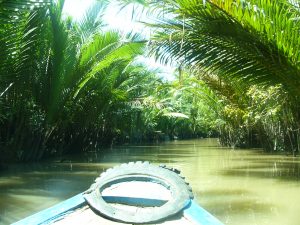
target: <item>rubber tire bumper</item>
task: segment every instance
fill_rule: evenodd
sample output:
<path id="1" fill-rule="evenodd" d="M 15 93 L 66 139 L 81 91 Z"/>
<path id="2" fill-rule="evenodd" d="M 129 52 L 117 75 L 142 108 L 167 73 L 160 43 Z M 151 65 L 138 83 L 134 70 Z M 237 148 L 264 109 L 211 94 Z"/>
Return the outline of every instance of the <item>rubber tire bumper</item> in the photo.
<path id="1" fill-rule="evenodd" d="M 100 175 L 91 186 L 84 194 L 84 198 L 92 209 L 97 213 L 111 220 L 120 222 L 137 224 L 150 223 L 161 221 L 180 212 L 191 203 L 193 196 L 191 189 L 182 177 L 178 175 L 179 171 L 175 169 L 169 169 L 163 166 L 158 167 L 147 162 L 130 162 L 132 163 L 125 164 L 109 169 Z M 153 207 L 139 208 L 138 212 L 131 212 L 121 209 L 117 209 L 105 202 L 101 194 L 103 190 L 115 184 L 122 182 L 129 182 L 132 181 L 140 181 L 157 183 L 163 186 L 169 190 L 172 198 L 163 205 L 159 207 Z"/>

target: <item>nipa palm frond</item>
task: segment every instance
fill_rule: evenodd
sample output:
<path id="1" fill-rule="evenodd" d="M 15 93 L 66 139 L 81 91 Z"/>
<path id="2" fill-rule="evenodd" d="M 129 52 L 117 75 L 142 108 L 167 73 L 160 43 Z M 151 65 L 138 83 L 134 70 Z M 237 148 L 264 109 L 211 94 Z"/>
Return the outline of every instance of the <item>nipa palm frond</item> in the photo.
<path id="1" fill-rule="evenodd" d="M 82 59 L 79 66 L 84 67 L 88 63 L 89 65 L 89 60 L 92 60 L 88 70 L 82 78 L 78 85 L 78 88 L 75 94 L 75 97 L 83 87 L 90 79 L 94 77 L 104 69 L 108 68 L 114 63 L 118 61 L 125 61 L 128 63 L 132 61 L 136 57 L 142 54 L 145 44 L 143 41 L 136 41 L 136 42 L 129 40 L 121 40 L 121 36 L 117 33 L 113 32 L 105 32 L 104 34 L 100 34 L 95 37 L 95 42 L 92 41 L 82 52 Z M 92 58 L 88 57 L 86 56 L 92 56 Z"/>
<path id="2" fill-rule="evenodd" d="M 95 34 L 100 32 L 105 25 L 103 18 L 105 10 L 106 10 L 108 3 L 108 2 L 104 0 L 100 1 L 93 4 L 85 13 L 83 17 L 78 23 L 77 29 L 77 33 L 76 34 L 81 37 L 81 43 L 87 43 Z"/>
<path id="3" fill-rule="evenodd" d="M 253 29 L 259 33 L 261 37 L 275 44 L 279 51 L 283 52 L 285 57 L 287 57 L 291 64 L 295 65 L 300 69 L 300 41 L 299 32 L 300 26 L 299 22 L 300 18 L 300 13 L 299 2 L 298 5 L 295 1 L 281 0 L 270 1 L 264 0 L 250 0 L 246 1 L 240 0 L 236 1 L 230 0 L 228 1 L 214 0 L 209 1 L 219 7 L 234 18 L 239 21 L 242 25 L 248 29 Z"/>
<path id="4" fill-rule="evenodd" d="M 0 21 L 1 23 L 14 21 L 19 19 L 18 15 L 20 12 L 25 13 L 32 10 L 43 7 L 48 6 L 51 4 L 52 0 L 4 0 L 0 1 Z"/>
<path id="5" fill-rule="evenodd" d="M 195 0 L 177 0 L 175 4 L 170 5 L 170 12 L 172 9 L 176 17 L 171 20 L 163 18 L 155 26 L 161 29 L 153 36 L 152 50 L 163 62 L 171 59 L 179 61 L 183 61 L 186 65 L 203 68 L 208 71 L 215 73 L 222 77 L 239 80 L 249 84 L 258 84 L 267 85 L 282 84 L 288 90 L 293 93 L 299 93 L 300 76 L 297 68 L 286 56 L 284 52 L 280 50 L 274 42 L 268 41 L 255 29 L 245 28 L 241 22 L 234 18 L 219 7 L 207 1 L 205 5 Z"/>

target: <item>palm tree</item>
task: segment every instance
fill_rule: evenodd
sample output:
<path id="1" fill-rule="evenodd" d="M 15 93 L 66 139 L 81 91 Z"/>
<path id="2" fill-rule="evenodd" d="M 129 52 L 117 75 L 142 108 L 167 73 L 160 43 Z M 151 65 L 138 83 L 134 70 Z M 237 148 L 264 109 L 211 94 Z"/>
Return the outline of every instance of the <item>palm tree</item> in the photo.
<path id="1" fill-rule="evenodd" d="M 0 6 L 0 48 L 1 52 L 0 61 L 0 78 L 1 82 L 0 86 L 1 94 L 0 98 L 1 104 L 0 112 L 2 113 L 1 130 L 6 132 L 0 134 L 0 141 L 8 146 L 6 154 L 10 156 L 15 154 L 14 149 L 20 149 L 20 146 L 25 146 L 30 140 L 25 138 L 22 134 L 27 132 L 28 128 L 34 125 L 30 120 L 31 114 L 37 110 L 31 95 L 36 79 L 36 72 L 39 68 L 36 63 L 36 59 L 40 57 L 45 47 L 43 39 L 45 35 L 41 32 L 46 22 L 47 9 L 51 2 L 46 0 L 42 1 L 30 1 L 24 0 L 22 1 L 1 1 Z M 36 127 L 40 126 L 40 120 L 36 120 Z M 0 149 L 4 151 L 5 147 Z"/>
<path id="2" fill-rule="evenodd" d="M 150 46 L 154 55 L 163 63 L 174 61 L 189 69 L 208 84 L 216 94 L 220 93 L 229 105 L 227 113 L 246 112 L 249 105 L 251 105 L 252 97 L 245 94 L 252 85 L 259 85 L 255 87 L 265 89 L 279 86 L 279 95 L 286 95 L 287 116 L 280 116 L 280 122 L 286 130 L 286 139 L 293 140 L 288 142 L 297 142 L 297 132 L 290 132 L 298 129 L 300 120 L 297 105 L 299 105 L 300 64 L 299 45 L 300 41 L 298 20 L 300 12 L 299 5 L 293 1 L 281 0 L 272 1 L 264 0 L 249 0 L 245 1 L 239 0 L 226 1 L 220 0 L 210 0 L 204 1 L 190 0 L 150 1 L 135 1 L 156 10 L 156 15 L 160 15 L 153 24 L 148 24 L 156 29 L 152 38 Z M 237 123 L 232 127 L 239 127 L 241 122 L 230 121 L 226 116 L 228 125 Z M 215 77 L 218 78 L 215 83 Z"/>
<path id="3" fill-rule="evenodd" d="M 270 85 L 279 84 L 283 85 L 285 89 L 293 94 L 299 94 L 299 82 L 300 78 L 298 60 L 299 62 L 299 52 L 297 48 L 299 40 L 297 28 L 290 25 L 285 28 L 283 35 L 276 39 L 275 36 L 278 36 L 278 30 L 268 30 L 267 25 L 264 21 L 268 19 L 269 23 L 282 22 L 281 27 L 285 26 L 284 21 L 292 21 L 296 13 L 291 13 L 293 6 L 282 7 L 280 17 L 278 17 L 279 12 L 273 9 L 275 3 L 271 3 L 267 6 L 267 1 L 262 1 L 267 9 L 261 9 L 261 11 L 273 10 L 277 14 L 271 18 L 267 15 L 262 16 L 254 6 L 243 6 L 243 4 L 226 4 L 222 5 L 224 1 L 205 1 L 201 2 L 197 1 L 177 0 L 165 5 L 164 10 L 173 13 L 171 18 L 166 17 L 159 20 L 161 21 L 154 25 L 158 30 L 154 36 L 152 42 L 153 52 L 161 61 L 165 62 L 169 59 L 182 61 L 186 65 L 191 65 L 195 68 L 202 68 L 223 78 L 241 81 L 245 83 L 252 84 Z M 221 7 L 230 7 L 232 15 Z M 277 42 L 266 37 L 271 35 Z M 290 44 L 284 47 L 284 42 L 288 42 Z M 286 17 L 286 19 L 281 21 L 281 17 Z M 294 22 L 290 22 L 294 25 L 299 25 Z M 273 17 L 278 20 L 272 21 Z M 294 40 L 291 44 L 289 40 Z"/>
<path id="4" fill-rule="evenodd" d="M 17 9 L 18 17 L 12 17 L 16 21 L 0 24 L 0 48 L 3 53 L 0 64 L 1 94 L 1 104 L 10 110 L 0 110 L 4 115 L 0 118 L 6 118 L 1 127 L 6 127 L 6 134 L 1 134 L 1 141 L 7 145 L 7 149 L 12 149 L 12 154 L 17 154 L 19 159 L 23 160 L 40 159 L 51 148 L 60 149 L 59 145 L 63 146 L 64 138 L 73 134 L 68 133 L 74 117 L 78 117 L 81 113 L 75 111 L 79 107 L 96 108 L 94 115 L 97 119 L 97 114 L 101 114 L 112 102 L 126 98 L 127 92 L 118 88 L 130 77 L 127 72 L 130 64 L 136 56 L 142 53 L 145 43 L 138 35 L 132 34 L 125 36 L 115 31 L 102 31 L 103 23 L 101 17 L 106 6 L 105 2 L 97 3 L 96 7 L 91 8 L 79 23 L 72 22 L 71 18 L 62 19 L 63 0 L 44 7 L 32 8 L 25 11 Z M 20 1 L 18 5 L 22 8 L 26 1 Z M 87 103 L 94 103 L 99 100 L 93 107 Z"/>

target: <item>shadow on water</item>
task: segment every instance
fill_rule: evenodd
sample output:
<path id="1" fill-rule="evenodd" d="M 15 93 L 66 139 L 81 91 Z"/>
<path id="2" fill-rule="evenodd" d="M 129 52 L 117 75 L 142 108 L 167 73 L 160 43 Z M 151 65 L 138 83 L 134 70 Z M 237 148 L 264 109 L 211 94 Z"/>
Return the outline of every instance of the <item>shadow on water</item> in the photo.
<path id="1" fill-rule="evenodd" d="M 66 156 L 66 162 L 79 163 L 85 162 L 88 163 L 101 163 L 101 165 L 108 163 L 109 164 L 115 164 L 127 162 L 132 161 L 149 161 L 157 163 L 163 163 L 167 162 L 169 163 L 178 161 L 178 158 L 191 158 L 196 156 L 195 152 L 191 152 L 191 150 L 186 148 L 187 149 L 173 149 L 163 148 L 165 149 L 154 147 L 156 148 L 147 148 L 138 146 L 134 146 L 133 148 L 130 147 L 109 149 L 101 152 L 89 152 L 82 155 L 72 155 Z"/>
<path id="2" fill-rule="evenodd" d="M 197 191 L 195 194 L 198 196 L 213 196 L 217 198 L 224 197 L 238 196 L 249 195 L 251 192 L 249 190 L 241 189 L 211 189 L 209 190 L 201 191 Z"/>
<path id="3" fill-rule="evenodd" d="M 87 169 L 83 170 L 80 166 L 73 165 L 40 163 L 42 164 L 34 164 L 12 165 L 9 168 L 6 172 L 0 174 L 0 225 L 9 224 L 40 210 L 51 206 L 59 202 L 83 191 L 89 188 L 89 186 L 100 172 L 93 169 Z"/>
<path id="4" fill-rule="evenodd" d="M 272 204 L 267 203 L 263 202 L 260 202 L 255 199 L 250 200 L 240 199 L 234 199 L 236 200 L 224 201 L 217 205 L 214 203 L 208 203 L 204 204 L 204 206 L 207 210 L 213 214 L 216 214 L 220 216 L 225 217 L 229 215 L 234 217 L 234 214 L 245 215 L 243 216 L 248 216 L 251 211 L 252 213 L 254 208 L 256 212 L 257 210 L 261 213 L 268 213 L 275 206 Z"/>
<path id="5" fill-rule="evenodd" d="M 242 177 L 247 177 L 266 178 L 270 178 L 279 180 L 298 181 L 300 180 L 300 162 L 294 162 L 284 161 L 280 160 L 276 161 L 256 160 L 258 161 L 250 161 L 243 166 L 237 166 L 226 169 L 221 173 L 225 176 Z"/>

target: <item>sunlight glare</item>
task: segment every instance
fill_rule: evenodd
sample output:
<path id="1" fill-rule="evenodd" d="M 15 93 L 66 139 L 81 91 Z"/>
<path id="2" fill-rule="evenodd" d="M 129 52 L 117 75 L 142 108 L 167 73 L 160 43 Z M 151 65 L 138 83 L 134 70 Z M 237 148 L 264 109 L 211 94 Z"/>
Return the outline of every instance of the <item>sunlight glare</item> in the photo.
<path id="1" fill-rule="evenodd" d="M 125 33 L 132 32 L 136 33 L 140 33 L 147 39 L 149 38 L 151 33 L 150 29 L 144 26 L 140 21 L 147 22 L 147 18 L 143 13 L 139 13 L 138 18 L 132 19 L 132 12 L 133 8 L 129 5 L 120 11 L 120 7 L 115 1 L 114 3 L 110 3 L 103 18 L 109 29 L 115 29 Z M 63 12 L 66 16 L 71 16 L 75 20 L 80 21 L 85 12 L 91 5 L 97 1 L 94 0 L 66 0 L 64 5 Z M 148 58 L 148 57 L 141 56 L 137 61 L 144 63 L 153 69 L 157 68 L 161 71 L 160 76 L 167 80 L 173 80 L 174 76 L 173 75 L 175 68 L 169 65 L 163 65 L 155 61 L 153 57 Z"/>
<path id="2" fill-rule="evenodd" d="M 80 20 L 84 14 L 87 9 L 91 6 L 93 2 L 96 2 L 93 0 L 66 0 L 64 4 L 63 13 L 66 15 L 70 16 L 74 19 L 76 20 Z"/>

